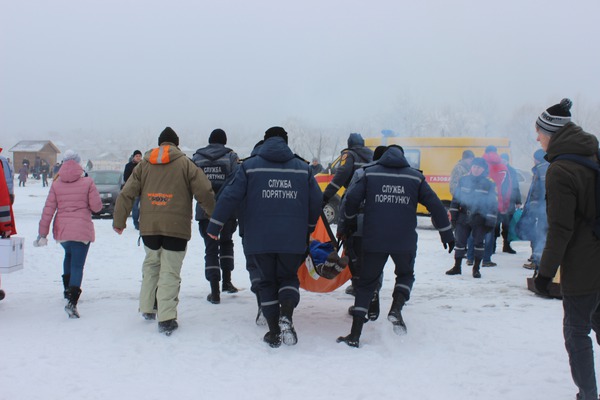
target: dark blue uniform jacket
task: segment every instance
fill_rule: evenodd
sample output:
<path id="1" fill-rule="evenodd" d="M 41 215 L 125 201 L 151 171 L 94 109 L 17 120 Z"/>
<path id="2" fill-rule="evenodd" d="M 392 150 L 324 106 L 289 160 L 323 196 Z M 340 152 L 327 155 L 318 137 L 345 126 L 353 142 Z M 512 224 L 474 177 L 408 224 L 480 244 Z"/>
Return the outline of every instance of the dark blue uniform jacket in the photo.
<path id="1" fill-rule="evenodd" d="M 246 254 L 283 253 L 300 254 L 305 252 L 308 244 L 308 235 L 314 228 L 321 212 L 322 194 L 314 177 L 310 174 L 308 164 L 294 155 L 282 138 L 273 137 L 266 140 L 255 156 L 249 158 L 241 164 L 232 181 L 221 192 L 206 232 L 217 236 L 223 225 L 239 206 L 243 206 L 244 224 L 244 246 Z"/>
<path id="2" fill-rule="evenodd" d="M 211 182 L 214 194 L 217 194 L 228 178 L 235 172 L 235 168 L 238 162 L 238 155 L 231 149 L 226 147 L 222 144 L 214 143 L 202 148 L 198 149 L 193 156 L 192 160 L 204 173 Z M 202 208 L 197 203 L 196 208 L 196 220 L 208 219 L 208 217 Z"/>
<path id="3" fill-rule="evenodd" d="M 344 214 L 346 218 L 354 218 L 358 213 L 361 202 L 365 200 L 364 213 L 363 250 L 370 252 L 382 252 L 391 254 L 395 253 L 416 251 L 417 239 L 416 227 L 417 223 L 416 209 L 418 203 L 423 204 L 432 215 L 433 224 L 437 228 L 444 243 L 454 241 L 451 224 L 448 219 L 445 207 L 418 170 L 411 168 L 400 149 L 392 147 L 385 152 L 381 159 L 371 165 L 364 167 L 364 175 L 354 180 L 347 192 Z"/>
<path id="4" fill-rule="evenodd" d="M 469 175 L 461 177 L 450 207 L 451 218 L 455 223 L 484 225 L 488 227 L 494 227 L 496 224 L 498 205 L 495 183 L 484 174 L 477 176 Z"/>

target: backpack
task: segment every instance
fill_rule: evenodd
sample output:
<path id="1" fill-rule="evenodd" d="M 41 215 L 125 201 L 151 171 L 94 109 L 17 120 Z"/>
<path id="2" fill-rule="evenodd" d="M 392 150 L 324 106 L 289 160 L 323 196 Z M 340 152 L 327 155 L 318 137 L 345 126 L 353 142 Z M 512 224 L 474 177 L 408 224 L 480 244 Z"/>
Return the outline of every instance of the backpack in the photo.
<path id="1" fill-rule="evenodd" d="M 560 160 L 565 160 L 572 161 L 595 171 L 596 172 L 595 195 L 596 210 L 595 217 L 593 221 L 589 221 L 592 227 L 593 232 L 596 237 L 600 240 L 600 163 L 597 161 L 593 161 L 583 156 L 575 154 L 561 154 L 552 160 L 552 162 Z M 600 159 L 600 151 L 599 149 L 598 159 Z"/>

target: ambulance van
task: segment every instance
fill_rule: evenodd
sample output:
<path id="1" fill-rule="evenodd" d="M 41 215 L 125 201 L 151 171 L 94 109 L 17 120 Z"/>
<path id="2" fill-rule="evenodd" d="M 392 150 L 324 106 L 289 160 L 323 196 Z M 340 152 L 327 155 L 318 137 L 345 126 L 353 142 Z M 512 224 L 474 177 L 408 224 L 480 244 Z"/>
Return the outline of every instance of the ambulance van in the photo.
<path id="1" fill-rule="evenodd" d="M 450 175 L 453 168 L 462 157 L 463 151 L 469 149 L 479 158 L 483 155 L 486 147 L 490 145 L 496 146 L 499 154 L 506 153 L 510 154 L 510 142 L 508 138 L 488 137 L 381 137 L 377 138 L 365 138 L 365 145 L 372 149 L 382 145 L 387 146 L 393 144 L 402 146 L 406 158 L 412 167 L 421 170 L 430 186 L 447 207 L 452 199 L 449 188 Z M 326 217 L 330 223 L 336 223 L 338 219 L 340 199 L 344 192 L 343 186 L 324 210 Z M 335 174 L 336 165 L 339 165 L 340 156 L 323 172 L 315 176 L 320 187 L 324 190 Z M 429 214 L 424 206 L 418 205 L 417 213 L 424 215 Z"/>

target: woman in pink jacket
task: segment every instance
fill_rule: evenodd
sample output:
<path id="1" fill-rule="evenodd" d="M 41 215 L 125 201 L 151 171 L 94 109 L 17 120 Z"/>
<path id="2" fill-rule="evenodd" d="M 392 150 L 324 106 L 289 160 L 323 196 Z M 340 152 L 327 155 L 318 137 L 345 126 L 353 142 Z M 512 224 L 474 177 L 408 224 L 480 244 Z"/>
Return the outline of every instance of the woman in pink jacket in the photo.
<path id="1" fill-rule="evenodd" d="M 53 236 L 63 247 L 65 251 L 63 266 L 64 273 L 62 277 L 65 290 L 64 295 L 68 302 L 65 310 L 71 318 L 80 318 L 76 307 L 81 291 L 81 286 L 83 275 L 83 270 L 90 243 L 95 240 L 95 232 L 91 216 L 92 212 L 99 212 L 102 208 L 101 198 L 92 179 L 84 176 L 84 172 L 80 164 L 80 157 L 71 150 L 66 150 L 62 166 L 59 171 L 59 178 L 54 180 L 46 200 L 39 226 L 39 238 L 34 242 L 34 246 L 42 246 L 47 244 L 47 237 L 50 225 L 53 219 Z"/>

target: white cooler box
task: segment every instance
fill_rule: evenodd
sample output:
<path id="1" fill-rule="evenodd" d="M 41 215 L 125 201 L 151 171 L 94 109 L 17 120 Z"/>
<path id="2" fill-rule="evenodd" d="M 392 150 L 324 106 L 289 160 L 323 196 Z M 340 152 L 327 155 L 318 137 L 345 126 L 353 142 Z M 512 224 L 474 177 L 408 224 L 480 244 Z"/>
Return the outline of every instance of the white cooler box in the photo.
<path id="1" fill-rule="evenodd" d="M 11 237 L 4 239 L 0 239 L 0 273 L 8 273 L 22 269 L 23 269 L 24 249 L 24 238 L 20 237 Z"/>

